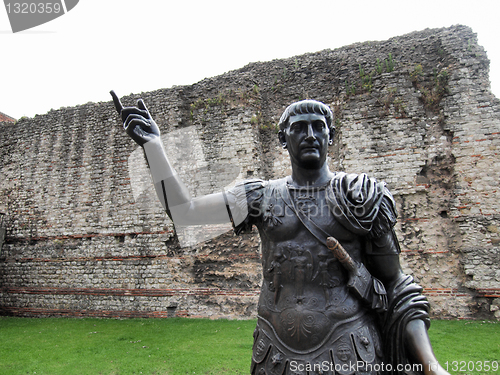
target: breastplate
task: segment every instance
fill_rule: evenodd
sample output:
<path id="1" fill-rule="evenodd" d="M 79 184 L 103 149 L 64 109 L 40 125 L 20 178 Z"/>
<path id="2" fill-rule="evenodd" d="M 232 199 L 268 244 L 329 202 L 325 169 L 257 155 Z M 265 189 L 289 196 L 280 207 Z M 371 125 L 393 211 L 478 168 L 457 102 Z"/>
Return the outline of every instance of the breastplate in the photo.
<path id="1" fill-rule="evenodd" d="M 262 244 L 264 280 L 262 286 L 259 304 L 259 315 L 271 324 L 282 344 L 291 349 L 299 351 L 306 350 L 324 341 L 330 334 L 331 328 L 341 321 L 349 319 L 359 313 L 363 308 L 358 300 L 347 289 L 348 273 L 333 255 L 304 225 L 293 211 L 299 209 L 325 231 L 339 240 L 354 259 L 360 260 L 361 244 L 359 238 L 348 231 L 337 222 L 326 205 L 324 189 L 291 191 L 288 198 L 293 200 L 294 209 L 287 202 L 282 190 L 267 192 L 263 205 L 266 215 L 259 228 Z"/>

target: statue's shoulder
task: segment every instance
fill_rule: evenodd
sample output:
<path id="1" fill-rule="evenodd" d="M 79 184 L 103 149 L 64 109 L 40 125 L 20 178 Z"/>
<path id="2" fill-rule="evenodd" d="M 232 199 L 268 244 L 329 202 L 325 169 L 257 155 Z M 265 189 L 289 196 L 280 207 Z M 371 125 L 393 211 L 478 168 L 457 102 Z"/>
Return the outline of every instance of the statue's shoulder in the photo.
<path id="1" fill-rule="evenodd" d="M 356 174 L 342 172 L 338 172 L 331 178 L 330 188 L 327 192 L 327 201 L 336 219 L 347 227 L 353 232 L 364 235 L 371 233 L 376 236 L 386 231 L 395 224 L 397 215 L 394 199 L 384 181 L 379 181 L 375 178 L 369 177 L 366 173 Z"/>
<path id="2" fill-rule="evenodd" d="M 281 197 L 282 195 L 282 188 L 286 186 L 286 179 L 269 180 L 255 179 L 248 179 L 238 183 L 233 187 L 225 191 L 226 204 L 229 210 L 235 233 L 238 234 L 251 231 L 253 225 L 259 225 L 264 220 L 272 219 L 277 222 L 280 220 L 278 216 L 282 216 L 284 209 L 276 210 L 276 207 L 283 204 Z"/>
<path id="3" fill-rule="evenodd" d="M 226 193 L 235 196 L 237 200 L 253 201 L 260 200 L 265 196 L 269 196 L 286 187 L 287 178 L 268 180 L 259 179 L 255 178 L 256 179 L 249 179 L 239 182 L 233 187 L 226 190 Z"/>
<path id="4" fill-rule="evenodd" d="M 376 191 L 380 191 L 386 189 L 388 190 L 385 182 L 377 180 L 376 178 L 372 177 L 365 173 L 358 174 L 354 173 L 336 172 L 331 180 L 331 186 L 343 191 L 348 192 L 352 194 L 356 194 L 361 192 L 366 189 L 376 189 Z M 366 198 L 369 196 L 357 197 L 360 198 Z"/>
<path id="5" fill-rule="evenodd" d="M 282 189 L 286 187 L 288 182 L 290 181 L 290 176 L 282 178 L 269 180 L 265 181 L 265 188 L 272 190 L 273 189 Z"/>
<path id="6" fill-rule="evenodd" d="M 354 173 L 336 172 L 331 180 L 330 186 L 332 191 L 337 195 L 344 195 L 349 199 L 359 204 L 368 202 L 375 198 L 380 198 L 380 196 L 387 196 L 393 199 L 385 181 L 377 180 L 376 178 L 369 176 L 365 173 L 356 174 Z"/>
<path id="7" fill-rule="evenodd" d="M 258 200 L 262 198 L 263 194 L 267 181 L 260 179 L 248 179 L 236 183 L 233 187 L 226 189 L 225 193 L 241 205 L 245 206 L 248 202 Z"/>

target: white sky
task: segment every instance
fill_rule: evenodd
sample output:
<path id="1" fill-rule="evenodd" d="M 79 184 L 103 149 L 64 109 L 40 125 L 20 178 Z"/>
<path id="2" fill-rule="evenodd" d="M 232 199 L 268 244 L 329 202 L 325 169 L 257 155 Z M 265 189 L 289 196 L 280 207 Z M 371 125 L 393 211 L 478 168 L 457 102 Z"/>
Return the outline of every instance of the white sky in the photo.
<path id="1" fill-rule="evenodd" d="M 240 0 L 81 0 L 75 8 L 60 18 L 24 32 L 12 33 L 5 8 L 0 6 L 0 111 L 15 118 L 46 113 L 51 109 L 93 102 L 110 101 L 109 90 L 114 89 L 120 96 L 179 85 L 186 85 L 242 67 L 251 62 L 273 60 L 369 40 L 381 40 L 427 28 L 446 27 L 460 23 L 471 27 L 478 34 L 479 42 L 486 50 L 490 61 L 490 78 L 493 92 L 500 97 L 500 34 L 500 1 L 496 0 L 424 0 L 414 1 L 354 0 L 330 1 L 310 0 L 306 1 Z"/>

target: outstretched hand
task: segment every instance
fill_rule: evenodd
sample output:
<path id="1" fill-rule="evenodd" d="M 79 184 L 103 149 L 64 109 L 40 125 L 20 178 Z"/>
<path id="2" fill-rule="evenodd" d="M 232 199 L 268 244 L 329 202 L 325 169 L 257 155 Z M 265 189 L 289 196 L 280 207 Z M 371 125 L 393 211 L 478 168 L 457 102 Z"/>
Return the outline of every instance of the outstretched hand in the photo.
<path id="1" fill-rule="evenodd" d="M 155 139 L 160 136 L 159 128 L 152 118 L 142 99 L 139 99 L 137 103 L 137 107 L 124 107 L 113 89 L 110 93 L 113 99 L 114 104 L 117 111 L 120 115 L 126 132 L 136 143 L 142 146 L 146 143 Z"/>

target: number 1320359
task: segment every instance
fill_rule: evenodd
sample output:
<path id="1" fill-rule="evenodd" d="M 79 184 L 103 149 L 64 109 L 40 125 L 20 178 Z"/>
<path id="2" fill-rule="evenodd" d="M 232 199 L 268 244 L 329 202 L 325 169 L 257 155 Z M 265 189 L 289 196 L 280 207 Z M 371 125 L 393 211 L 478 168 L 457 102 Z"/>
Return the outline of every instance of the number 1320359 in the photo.
<path id="1" fill-rule="evenodd" d="M 63 11 L 61 4 L 57 2 L 53 3 L 49 2 L 27 3 L 13 2 L 14 3 L 8 2 L 5 5 L 8 13 L 23 14 L 49 14 L 53 13 L 57 14 Z"/>
<path id="2" fill-rule="evenodd" d="M 499 367 L 498 361 L 456 361 L 448 362 L 448 361 L 443 364 L 447 371 L 460 372 L 460 373 L 469 371 L 470 372 L 474 371 L 483 372 L 498 371 Z"/>

